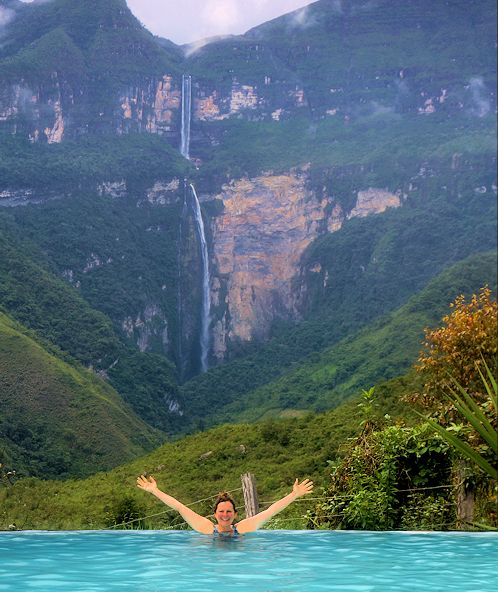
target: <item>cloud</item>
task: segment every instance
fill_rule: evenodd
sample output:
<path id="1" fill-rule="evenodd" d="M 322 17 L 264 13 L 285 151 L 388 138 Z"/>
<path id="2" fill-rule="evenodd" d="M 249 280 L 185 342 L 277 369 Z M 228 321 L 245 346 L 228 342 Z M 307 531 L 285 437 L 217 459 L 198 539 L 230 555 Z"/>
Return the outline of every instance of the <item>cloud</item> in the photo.
<path id="1" fill-rule="evenodd" d="M 490 112 L 491 108 L 490 99 L 486 96 L 487 92 L 486 86 L 482 77 L 479 76 L 471 78 L 468 88 L 471 93 L 473 103 L 471 109 L 471 113 L 480 117 L 484 117 Z"/>
<path id="2" fill-rule="evenodd" d="M 126 0 L 129 7 L 135 15 L 154 34 L 168 38 L 177 44 L 185 44 L 219 35 L 241 35 L 251 29 L 278 17 L 298 9 L 311 2 L 311 0 L 181 0 L 181 10 L 177 10 L 175 0 Z M 330 0 L 335 3 L 340 0 Z"/>
<path id="3" fill-rule="evenodd" d="M 290 23 L 292 28 L 307 28 L 317 23 L 315 16 L 310 14 L 309 7 L 307 6 L 296 11 L 291 15 L 291 19 Z"/>
<path id="4" fill-rule="evenodd" d="M 189 58 L 191 56 L 202 49 L 205 46 L 210 42 L 209 39 L 203 39 L 190 44 L 186 45 L 182 48 L 184 52 L 185 57 Z"/>
<path id="5" fill-rule="evenodd" d="M 208 0 L 204 2 L 201 12 L 201 17 L 203 22 L 206 27 L 216 27 L 216 29 L 222 33 L 230 33 L 235 28 L 240 25 L 241 17 L 240 11 L 237 3 L 233 0 Z"/>
<path id="6" fill-rule="evenodd" d="M 13 19 L 15 14 L 13 10 L 6 8 L 0 6 L 0 30 L 4 27 Z"/>
<path id="7" fill-rule="evenodd" d="M 351 7 L 351 13 L 354 15 L 374 10 L 378 8 L 380 4 L 378 0 L 368 0 L 362 4 L 358 4 Z"/>

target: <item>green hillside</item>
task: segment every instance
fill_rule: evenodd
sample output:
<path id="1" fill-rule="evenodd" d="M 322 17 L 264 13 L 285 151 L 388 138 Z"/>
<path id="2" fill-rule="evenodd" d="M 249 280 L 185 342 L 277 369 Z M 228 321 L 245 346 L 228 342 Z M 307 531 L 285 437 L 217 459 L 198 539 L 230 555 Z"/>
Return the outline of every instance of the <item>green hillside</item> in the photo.
<path id="1" fill-rule="evenodd" d="M 495 153 L 496 122 L 492 112 L 493 90 L 496 86 L 496 4 L 490 0 L 473 4 L 460 0 L 438 5 L 426 0 L 408 3 L 401 0 L 374 2 L 354 0 L 342 4 L 326 1 L 314 2 L 303 10 L 290 13 L 253 29 L 244 35 L 213 42 L 191 54 L 184 67 L 201 86 L 216 92 L 229 93 L 233 81 L 252 87 L 260 99 L 257 108 L 249 107 L 226 121 L 193 123 L 192 153 L 202 158 L 201 180 L 207 186 L 225 173 L 230 177 L 255 174 L 263 170 L 283 170 L 308 162 L 320 166 L 368 163 L 370 173 L 377 176 L 390 167 L 402 170 L 420 158 L 451 155 L 458 152 Z M 291 99 L 298 89 L 303 92 L 303 100 L 297 103 Z M 272 114 L 277 107 L 283 111 L 278 121 L 273 120 Z M 429 101 L 431 109 L 425 114 L 425 101 Z"/>
<path id="2" fill-rule="evenodd" d="M 75 59 L 72 72 L 67 71 L 76 84 L 84 87 L 90 77 L 94 77 L 97 72 L 101 75 L 107 72 L 108 89 L 112 88 L 110 82 L 132 81 L 133 76 L 143 74 L 162 73 L 164 69 L 174 69 L 181 54 L 177 48 L 160 48 L 154 38 L 130 12 L 124 0 L 108 0 L 104 3 L 97 0 L 86 0 L 80 3 L 69 0 L 54 0 L 31 5 L 21 5 L 16 8 L 17 14 L 4 36 L 0 56 L 6 58 L 3 67 L 6 75 L 17 76 L 21 73 L 31 82 L 52 69 L 64 74 L 68 58 Z M 67 54 L 69 47 L 74 48 Z"/>
<path id="3" fill-rule="evenodd" d="M 108 384 L 80 366 L 63 361 L 53 352 L 49 352 L 36 341 L 34 335 L 4 314 L 0 313 L 0 429 L 1 463 L 16 469 L 21 474 L 38 475 L 45 478 L 88 474 L 118 465 L 157 445 L 161 439 L 160 435 L 137 417 Z"/>
<path id="4" fill-rule="evenodd" d="M 6 187 L 23 189 L 32 188 L 42 192 L 42 198 L 61 196 L 60 192 L 79 192 L 83 189 L 92 189 L 96 191 L 98 184 L 103 182 L 125 181 L 128 187 L 133 191 L 143 190 L 152 179 L 162 180 L 176 177 L 183 178 L 192 167 L 170 145 L 157 136 L 133 134 L 122 137 L 89 135 L 74 141 L 68 141 L 63 144 L 34 144 L 24 139 L 3 133 L 0 137 L 0 176 Z"/>
<path id="5" fill-rule="evenodd" d="M 128 519 L 147 517 L 145 521 L 133 523 L 132 527 L 163 528 L 181 524 L 181 518 L 135 487 L 135 478 L 145 471 L 154 474 L 162 488 L 187 503 L 205 500 L 193 507 L 199 512 L 209 515 L 212 498 L 221 490 L 231 490 L 243 510 L 240 475 L 247 471 L 255 473 L 260 500 L 262 505 L 289 491 L 296 476 L 311 476 L 318 486 L 326 484 L 329 471 L 327 461 L 335 459 L 343 442 L 358 431 L 357 401 L 351 401 L 329 413 L 248 425 L 226 425 L 165 444 L 152 453 L 106 473 L 99 473 L 85 480 L 43 481 L 22 478 L 12 487 L 0 487 L 0 530 L 13 522 L 22 529 L 80 529 L 108 527 Z M 415 387 L 414 377 L 409 376 L 379 387 L 379 413 L 390 413 L 393 418 L 407 415 L 407 409 L 397 401 L 400 394 Z M 284 528 L 303 528 L 302 516 L 313 503 L 296 504 L 268 526 Z"/>
<path id="6" fill-rule="evenodd" d="M 449 305 L 460 294 L 468 296 L 478 292 L 481 286 L 487 284 L 496 294 L 496 252 L 471 257 L 446 270 L 433 280 L 419 293 L 409 299 L 407 303 L 392 313 L 376 321 L 355 335 L 320 353 L 312 354 L 306 361 L 277 380 L 266 385 L 231 404 L 224 404 L 222 413 L 210 416 L 215 421 L 236 417 L 243 421 L 258 419 L 265 416 L 284 414 L 292 411 L 321 410 L 336 406 L 339 402 L 372 385 L 402 374 L 416 361 L 425 328 L 437 326 Z"/>
<path id="7" fill-rule="evenodd" d="M 202 141 L 193 141 L 193 154 L 203 160 L 203 166 L 197 174 L 199 185 L 209 191 L 217 191 L 226 178 L 238 178 L 245 175 L 252 176 L 268 170 L 280 172 L 309 163 L 315 168 L 355 166 L 360 179 L 367 179 L 371 186 L 396 186 L 418 172 L 415 167 L 423 160 L 451 159 L 454 154 L 487 159 L 495 155 L 496 120 L 491 114 L 481 118 L 462 117 L 456 120 L 444 115 L 435 114 L 429 119 L 414 115 L 399 116 L 379 113 L 365 116 L 352 121 L 321 119 L 315 122 L 303 117 L 296 117 L 280 122 L 258 122 L 234 121 L 208 124 L 209 133 L 217 140 L 215 147 Z"/>
<path id="8" fill-rule="evenodd" d="M 92 308 L 76 289 L 55 275 L 52 265 L 36 245 L 28 240 L 25 232 L 23 236 L 9 218 L 0 218 L 0 248 L 3 255 L 0 261 L 0 305 L 12 317 L 36 333 L 49 349 L 56 349 L 57 355 L 63 359 L 76 360 L 85 366 L 104 373 L 126 402 L 131 405 L 135 412 L 151 425 L 164 430 L 179 431 L 183 419 L 176 413 L 171 413 L 168 407 L 169 401 L 180 402 L 176 386 L 176 373 L 174 367 L 165 357 L 138 352 L 117 333 L 108 317 Z"/>

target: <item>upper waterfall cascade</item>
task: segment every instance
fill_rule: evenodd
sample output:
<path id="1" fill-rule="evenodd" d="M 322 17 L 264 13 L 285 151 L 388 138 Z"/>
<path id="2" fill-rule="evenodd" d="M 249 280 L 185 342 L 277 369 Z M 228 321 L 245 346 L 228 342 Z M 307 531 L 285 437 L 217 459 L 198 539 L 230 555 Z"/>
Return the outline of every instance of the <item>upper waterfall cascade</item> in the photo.
<path id="1" fill-rule="evenodd" d="M 189 157 L 190 132 L 191 114 L 191 76 L 184 74 L 182 78 L 182 97 L 181 142 L 180 151 L 183 156 L 188 159 Z"/>

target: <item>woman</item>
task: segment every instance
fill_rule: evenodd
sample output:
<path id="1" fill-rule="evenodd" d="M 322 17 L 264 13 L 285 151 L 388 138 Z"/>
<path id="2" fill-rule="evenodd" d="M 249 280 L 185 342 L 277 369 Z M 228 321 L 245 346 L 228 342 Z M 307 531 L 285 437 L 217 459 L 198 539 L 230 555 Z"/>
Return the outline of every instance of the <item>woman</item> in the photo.
<path id="1" fill-rule="evenodd" d="M 305 478 L 300 484 L 296 479 L 291 493 L 274 503 L 265 510 L 252 517 L 246 518 L 235 524 L 237 513 L 234 501 L 227 493 L 218 495 L 214 508 L 214 514 L 217 524 L 215 525 L 207 518 L 200 515 L 171 496 L 163 492 L 158 488 L 155 479 L 151 476 L 147 477 L 142 475 L 136 479 L 138 487 L 152 494 L 171 508 L 179 512 L 186 522 L 195 530 L 203 534 L 211 535 L 215 533 L 226 535 L 243 534 L 255 531 L 276 514 L 284 509 L 296 499 L 312 492 L 313 482 Z"/>

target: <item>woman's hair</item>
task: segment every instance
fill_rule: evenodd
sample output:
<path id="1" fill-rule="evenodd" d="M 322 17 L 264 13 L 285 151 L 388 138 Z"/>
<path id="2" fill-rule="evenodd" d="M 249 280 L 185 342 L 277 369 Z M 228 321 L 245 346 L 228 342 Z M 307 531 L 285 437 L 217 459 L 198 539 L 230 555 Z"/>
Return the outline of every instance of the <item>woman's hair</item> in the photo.
<path id="1" fill-rule="evenodd" d="M 234 512 L 237 512 L 235 503 L 233 499 L 228 492 L 220 492 L 217 497 L 215 501 L 213 509 L 214 513 L 215 513 L 219 504 L 223 502 L 229 502 L 233 505 Z"/>

